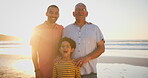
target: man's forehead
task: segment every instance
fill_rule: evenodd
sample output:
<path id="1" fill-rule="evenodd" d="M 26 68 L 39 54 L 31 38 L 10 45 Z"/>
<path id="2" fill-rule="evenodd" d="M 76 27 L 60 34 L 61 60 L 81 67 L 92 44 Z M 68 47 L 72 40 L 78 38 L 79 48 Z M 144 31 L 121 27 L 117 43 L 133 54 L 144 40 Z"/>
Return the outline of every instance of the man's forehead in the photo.
<path id="1" fill-rule="evenodd" d="M 86 9 L 86 6 L 84 4 L 80 3 L 76 5 L 75 8 L 75 9 L 80 8 Z"/>
<path id="2" fill-rule="evenodd" d="M 49 6 L 48 11 L 54 11 L 52 10 L 56 11 L 54 10 L 59 11 L 59 9 L 55 7 L 50 7 Z"/>

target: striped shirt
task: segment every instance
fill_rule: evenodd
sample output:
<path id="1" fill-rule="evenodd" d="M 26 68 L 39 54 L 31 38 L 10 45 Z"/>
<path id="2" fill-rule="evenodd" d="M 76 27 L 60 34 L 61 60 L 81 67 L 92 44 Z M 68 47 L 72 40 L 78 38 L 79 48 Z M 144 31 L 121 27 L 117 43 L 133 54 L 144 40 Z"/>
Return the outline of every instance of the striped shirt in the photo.
<path id="1" fill-rule="evenodd" d="M 53 73 L 53 77 L 51 78 L 81 78 L 80 73 L 80 68 L 76 66 L 76 62 L 73 61 L 75 60 L 67 61 L 60 60 L 60 61 L 55 63 L 54 66 Z"/>

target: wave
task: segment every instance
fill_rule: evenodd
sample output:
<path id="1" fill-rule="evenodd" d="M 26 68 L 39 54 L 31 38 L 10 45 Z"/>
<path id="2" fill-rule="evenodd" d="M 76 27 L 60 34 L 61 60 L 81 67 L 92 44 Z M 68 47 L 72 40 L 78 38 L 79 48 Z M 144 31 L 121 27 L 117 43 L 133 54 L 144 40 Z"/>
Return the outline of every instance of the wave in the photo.
<path id="1" fill-rule="evenodd" d="M 148 50 L 148 48 L 106 48 L 104 49 L 111 50 Z"/>
<path id="2" fill-rule="evenodd" d="M 106 40 L 105 44 L 106 50 L 148 50 L 148 40 Z M 14 42 L 10 41 L 12 42 L 8 41 L 0 41 L 0 48 L 20 48 L 25 47 L 30 45 L 28 43 L 18 42 L 19 41 L 16 42 L 12 41 Z"/>

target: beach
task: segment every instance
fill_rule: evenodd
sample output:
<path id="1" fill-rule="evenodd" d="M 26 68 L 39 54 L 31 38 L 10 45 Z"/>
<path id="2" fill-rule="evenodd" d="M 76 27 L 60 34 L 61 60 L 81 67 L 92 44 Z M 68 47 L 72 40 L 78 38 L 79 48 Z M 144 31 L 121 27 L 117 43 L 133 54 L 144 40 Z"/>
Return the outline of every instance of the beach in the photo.
<path id="1" fill-rule="evenodd" d="M 106 41 L 105 46 L 106 47 L 105 52 L 98 58 L 97 70 L 98 74 L 98 78 L 148 78 L 148 40 L 121 40 L 117 41 L 112 40 L 114 41 Z M 4 41 L 0 42 L 0 78 L 35 78 L 34 69 L 33 64 L 31 58 L 31 46 L 28 44 L 22 44 L 22 42 L 13 42 Z"/>
<path id="2" fill-rule="evenodd" d="M 143 58 L 125 57 L 101 56 L 101 57 L 97 59 L 99 59 L 99 61 L 97 65 L 98 74 L 98 78 L 148 78 L 148 58 Z M 30 56 L 14 55 L 4 54 L 0 54 L 0 62 L 1 60 L 0 67 L 0 78 L 34 78 L 34 72 L 32 61 Z"/>
<path id="3" fill-rule="evenodd" d="M 105 57 L 102 57 L 98 60 L 100 61 L 97 65 L 98 74 L 98 78 L 148 78 L 148 58 L 143 58 L 127 57 L 118 57 L 109 56 Z"/>
<path id="4" fill-rule="evenodd" d="M 30 57 L 28 57 L 20 55 L 14 55 L 4 54 L 0 54 L 0 63 L 1 61 L 0 66 L 0 78 L 34 78 L 33 65 Z"/>

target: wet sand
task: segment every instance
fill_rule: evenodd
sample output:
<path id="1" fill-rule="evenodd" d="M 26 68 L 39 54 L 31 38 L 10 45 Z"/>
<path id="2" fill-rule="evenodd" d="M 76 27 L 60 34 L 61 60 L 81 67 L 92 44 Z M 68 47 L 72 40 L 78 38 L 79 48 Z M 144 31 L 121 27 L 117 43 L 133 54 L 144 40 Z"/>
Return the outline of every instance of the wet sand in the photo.
<path id="1" fill-rule="evenodd" d="M 137 77 L 142 78 L 148 78 L 148 75 L 145 73 L 148 73 L 148 58 L 141 58 L 125 57 L 121 57 L 107 56 L 103 56 L 99 58 L 99 62 L 97 66 L 97 68 L 98 72 L 101 77 L 102 78 L 115 78 L 113 77 L 120 78 L 138 78 L 134 76 L 137 73 L 139 73 L 140 76 Z M 12 55 L 4 54 L 0 54 L 0 78 L 34 78 L 34 72 L 33 65 L 31 59 L 31 57 L 18 55 Z M 138 70 L 140 71 L 135 71 Z M 133 73 L 135 74 L 132 74 Z"/>
<path id="2" fill-rule="evenodd" d="M 0 78 L 34 78 L 34 74 L 32 68 L 30 71 L 29 67 L 33 68 L 31 61 L 31 57 L 27 57 L 19 55 L 14 55 L 0 54 L 0 63 L 1 61 L 0 66 Z"/>

